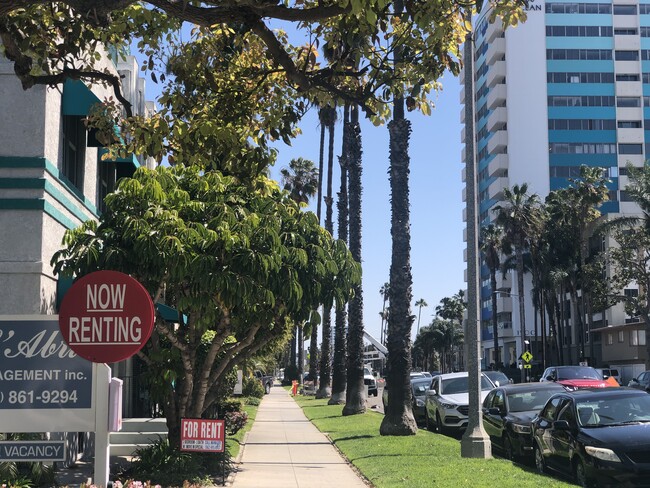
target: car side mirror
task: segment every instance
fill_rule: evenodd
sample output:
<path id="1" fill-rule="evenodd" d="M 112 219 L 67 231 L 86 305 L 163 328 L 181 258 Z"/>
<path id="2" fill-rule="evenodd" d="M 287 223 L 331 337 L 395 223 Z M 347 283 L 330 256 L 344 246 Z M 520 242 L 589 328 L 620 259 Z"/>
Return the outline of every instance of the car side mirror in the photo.
<path id="1" fill-rule="evenodd" d="M 501 409 L 497 407 L 491 407 L 488 409 L 488 413 L 492 415 L 501 415 L 502 413 Z"/>
<path id="2" fill-rule="evenodd" d="M 494 383 L 497 388 L 498 386 L 499 388 L 500 384 L 499 380 L 495 380 Z"/>
<path id="3" fill-rule="evenodd" d="M 548 375 L 545 379 L 548 381 L 555 381 L 555 379 L 554 375 Z"/>
<path id="4" fill-rule="evenodd" d="M 565 431 L 570 430 L 570 426 L 567 420 L 558 420 L 553 422 L 553 428 L 556 430 Z"/>
<path id="5" fill-rule="evenodd" d="M 437 393 L 435 389 L 430 389 L 427 391 L 427 395 L 431 396 L 435 396 Z"/>

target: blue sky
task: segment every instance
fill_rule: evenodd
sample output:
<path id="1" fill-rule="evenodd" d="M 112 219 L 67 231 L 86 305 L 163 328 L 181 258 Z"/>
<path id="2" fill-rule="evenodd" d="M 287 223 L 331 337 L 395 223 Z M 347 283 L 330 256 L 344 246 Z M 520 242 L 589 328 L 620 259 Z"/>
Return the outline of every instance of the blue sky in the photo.
<path id="1" fill-rule="evenodd" d="M 415 301 L 423 298 L 429 305 L 422 309 L 420 327 L 429 324 L 441 299 L 466 288 L 464 281 L 463 240 L 462 201 L 461 160 L 460 87 L 458 79 L 448 74 L 442 80 L 444 88 L 438 95 L 435 109 L 430 117 L 414 113 L 407 114 L 413 129 L 410 142 L 411 262 L 413 278 L 412 314 L 416 316 L 411 337 L 415 337 L 418 309 L 413 306 Z M 389 279 L 391 252 L 390 223 L 390 190 L 388 177 L 389 159 L 389 140 L 387 126 L 375 127 L 367 121 L 362 122 L 362 138 L 363 147 L 362 242 L 364 321 L 365 330 L 378 339 L 380 335 L 382 300 L 379 290 Z M 300 126 L 303 132 L 291 147 L 279 146 L 280 153 L 273 175 L 287 165 L 292 158 L 303 157 L 318 164 L 320 128 L 315 113 L 310 113 Z M 338 122 L 335 129 L 335 145 L 336 157 L 341 153 L 342 122 Z M 338 192 L 339 174 L 338 170 L 334 174 L 333 193 Z M 308 207 L 315 211 L 315 202 Z"/>
<path id="2" fill-rule="evenodd" d="M 441 299 L 466 288 L 464 281 L 463 240 L 462 201 L 461 160 L 460 87 L 458 79 L 447 73 L 442 80 L 443 89 L 436 98 L 436 107 L 431 116 L 424 116 L 418 113 L 407 113 L 407 117 L 412 123 L 410 146 L 411 259 L 413 286 L 412 312 L 416 317 L 411 338 L 415 337 L 418 311 L 413 304 L 422 297 L 429 305 L 422 309 L 420 327 L 429 324 Z M 364 119 L 362 123 L 363 165 L 362 226 L 362 253 L 364 316 L 364 328 L 379 340 L 383 300 L 378 290 L 389 280 L 391 249 L 390 226 L 390 192 L 388 176 L 389 160 L 389 140 L 387 126 L 376 127 Z M 278 177 L 280 169 L 288 166 L 291 159 L 299 157 L 309 159 L 318 165 L 320 130 L 315 110 L 309 112 L 300 125 L 302 133 L 291 146 L 279 145 L 279 158 L 271 175 Z M 335 167 L 341 151 L 342 124 L 339 120 L 335 128 Z M 146 85 L 146 100 L 155 100 L 161 88 L 148 79 Z M 333 177 L 333 191 L 336 196 L 339 184 L 339 173 L 335 170 Z M 336 208 L 334 208 L 334 228 L 336 232 Z M 142 61 L 134 46 L 131 51 Z M 316 206 L 314 201 L 309 208 L 315 212 Z"/>

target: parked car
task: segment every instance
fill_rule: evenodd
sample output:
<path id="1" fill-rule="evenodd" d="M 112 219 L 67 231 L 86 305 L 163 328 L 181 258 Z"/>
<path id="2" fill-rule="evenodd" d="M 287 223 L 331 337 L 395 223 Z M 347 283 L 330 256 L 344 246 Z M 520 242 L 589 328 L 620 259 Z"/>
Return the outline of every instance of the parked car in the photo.
<path id="1" fill-rule="evenodd" d="M 483 372 L 496 386 L 500 386 L 508 384 L 513 383 L 513 380 L 511 379 L 501 371 L 493 370 L 484 370 Z"/>
<path id="2" fill-rule="evenodd" d="M 271 375 L 267 375 L 264 371 L 259 370 L 255 370 L 254 373 L 255 377 L 261 382 L 264 388 L 265 394 L 269 394 L 275 378 Z"/>
<path id="3" fill-rule="evenodd" d="M 501 452 L 506 458 L 514 461 L 522 457 L 532 457 L 533 452 L 531 430 L 532 420 L 543 407 L 548 399 L 555 393 L 566 391 L 562 385 L 551 382 L 541 383 L 506 384 L 491 390 L 483 402 L 483 425 L 485 430 L 490 438 L 493 450 Z"/>
<path id="4" fill-rule="evenodd" d="M 411 386 L 411 391 L 412 409 L 416 422 L 421 423 L 425 423 L 425 405 L 426 393 L 430 386 L 432 380 L 431 377 L 423 376 L 411 376 L 410 380 Z M 383 406 L 385 412 L 388 407 L 389 398 L 388 393 L 388 388 L 384 386 L 382 397 Z"/>
<path id="5" fill-rule="evenodd" d="M 621 377 L 618 369 L 606 368 L 596 368 L 596 370 L 600 373 L 603 378 L 603 379 L 607 380 L 608 378 L 612 378 L 616 380 L 619 385 L 622 384 L 621 379 Z"/>
<path id="6" fill-rule="evenodd" d="M 469 387 L 468 382 L 469 378 L 467 372 L 443 374 L 433 377 L 430 389 L 426 392 L 425 411 L 425 422 L 428 429 L 434 429 L 441 433 L 453 431 L 462 431 L 467 427 L 469 406 Z M 481 401 L 483 401 L 491 389 L 495 386 L 487 376 L 481 373 Z"/>
<path id="7" fill-rule="evenodd" d="M 622 387 L 623 388 L 589 389 L 562 392 L 551 397 L 533 423 L 535 468 L 541 473 L 549 469 L 564 475 L 572 476 L 580 486 L 647 486 L 650 479 L 650 464 L 648 454 L 650 450 L 650 395 L 643 391 Z"/>
<path id="8" fill-rule="evenodd" d="M 364 385 L 368 385 L 368 396 L 378 396 L 378 391 L 376 379 L 373 374 L 370 368 L 366 366 L 364 369 Z"/>
<path id="9" fill-rule="evenodd" d="M 640 374 L 629 382 L 628 386 L 638 389 L 643 390 L 650 392 L 650 371 L 645 371 Z"/>
<path id="10" fill-rule="evenodd" d="M 546 368 L 539 381 L 542 382 L 556 382 L 561 384 L 568 388 L 574 389 L 583 388 L 604 388 L 610 386 L 593 367 L 585 366 L 554 366 Z"/>

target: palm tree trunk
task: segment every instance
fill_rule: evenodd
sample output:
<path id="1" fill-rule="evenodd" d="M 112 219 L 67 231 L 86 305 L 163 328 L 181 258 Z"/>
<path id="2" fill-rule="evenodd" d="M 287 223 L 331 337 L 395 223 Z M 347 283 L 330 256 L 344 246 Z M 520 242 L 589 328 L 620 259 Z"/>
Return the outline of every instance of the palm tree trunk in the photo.
<path id="1" fill-rule="evenodd" d="M 518 245 L 516 255 L 517 278 L 518 288 L 518 298 L 521 336 L 521 354 L 526 350 L 526 334 L 525 311 L 524 278 L 524 268 L 522 246 Z M 522 367 L 521 374 L 522 382 L 527 382 L 528 370 Z"/>
<path id="2" fill-rule="evenodd" d="M 315 398 L 329 398 L 331 395 L 331 309 L 323 309 L 323 316 L 321 352 L 320 374 L 319 389 Z M 326 202 L 326 210 L 325 229 L 333 236 L 333 222 L 332 218 L 333 210 L 332 183 L 333 178 L 334 140 L 335 110 L 328 107 L 330 114 L 328 118 L 329 146 L 328 144 L 328 168 Z"/>
<path id="3" fill-rule="evenodd" d="M 494 346 L 494 364 L 496 369 L 499 369 L 500 364 L 498 324 L 497 313 L 498 312 L 497 307 L 497 286 L 496 269 L 490 269 L 490 275 L 492 294 L 491 300 L 492 304 L 492 319 Z"/>
<path id="4" fill-rule="evenodd" d="M 324 155 L 325 133 L 326 128 L 324 123 L 322 121 L 322 111 L 328 108 L 321 108 L 319 112 L 319 117 L 321 120 L 321 124 L 319 155 L 318 184 L 317 199 L 317 216 L 320 225 L 321 219 L 322 197 L 322 186 L 324 163 Z M 316 384 L 316 380 L 318 376 L 318 356 L 316 353 L 318 346 L 318 325 L 313 323 L 310 339 L 310 349 L 309 372 L 310 380 Z"/>
<path id="5" fill-rule="evenodd" d="M 342 411 L 343 416 L 364 413 L 366 409 L 363 376 L 363 301 L 362 286 L 359 284 L 354 286 L 354 296 L 349 305 L 348 352 L 348 361 L 346 403 Z M 349 151 L 349 218 L 350 250 L 354 259 L 361 264 L 361 208 L 361 194 L 362 190 L 361 181 L 362 170 L 361 159 L 361 133 L 358 118 L 358 108 L 353 106 L 350 124 Z"/>
<path id="6" fill-rule="evenodd" d="M 411 360 L 411 332 L 413 321 L 410 306 L 412 299 L 412 278 L 410 262 L 409 176 L 409 139 L 411 131 L 411 123 L 404 119 L 403 104 L 396 101 L 394 119 L 389 123 L 390 143 L 391 224 L 392 249 L 389 293 L 390 311 L 388 319 L 388 384 L 390 401 L 381 424 L 380 435 L 413 435 L 418 431 L 411 408 L 410 366 Z"/>
<path id="7" fill-rule="evenodd" d="M 336 308 L 335 319 L 335 331 L 332 388 L 332 393 L 328 404 L 345 404 L 347 382 L 346 373 L 346 323 L 347 315 L 345 306 Z M 343 148 L 342 155 L 339 160 L 340 168 L 340 186 L 337 203 L 338 219 L 338 238 L 347 243 L 348 239 L 348 221 L 347 158 L 345 152 L 347 145 L 346 139 L 349 138 L 349 132 L 350 128 L 349 119 L 349 107 L 347 104 L 344 111 Z"/>

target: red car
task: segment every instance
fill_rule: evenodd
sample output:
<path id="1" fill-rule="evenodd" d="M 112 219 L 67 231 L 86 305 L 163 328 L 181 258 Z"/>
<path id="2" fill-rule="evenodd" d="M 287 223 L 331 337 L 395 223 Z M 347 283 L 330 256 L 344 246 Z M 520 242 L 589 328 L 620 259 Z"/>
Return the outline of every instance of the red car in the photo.
<path id="1" fill-rule="evenodd" d="M 540 382 L 555 382 L 561 384 L 567 388 L 572 390 L 586 388 L 604 388 L 612 386 L 605 381 L 601 376 L 593 367 L 585 366 L 554 366 L 546 369 L 540 379 Z"/>

